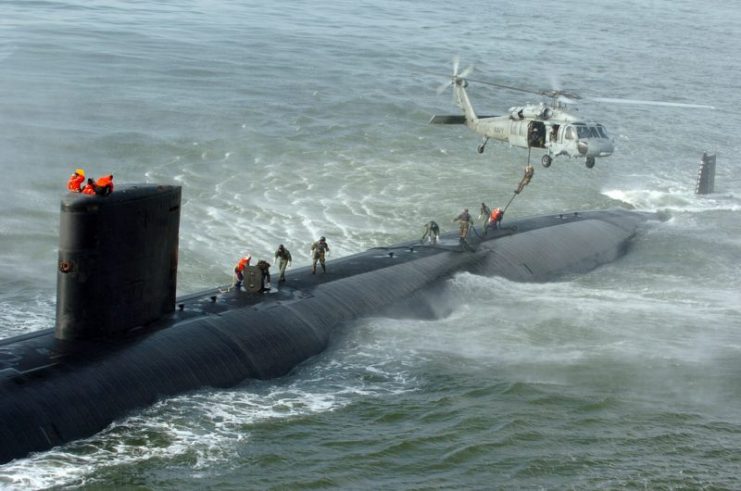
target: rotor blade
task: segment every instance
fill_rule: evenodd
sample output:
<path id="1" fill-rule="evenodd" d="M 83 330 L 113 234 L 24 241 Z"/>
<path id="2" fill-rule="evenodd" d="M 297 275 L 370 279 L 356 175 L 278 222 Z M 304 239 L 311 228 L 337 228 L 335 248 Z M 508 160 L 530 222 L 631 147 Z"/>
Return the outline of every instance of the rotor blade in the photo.
<path id="1" fill-rule="evenodd" d="M 452 85 L 452 82 L 449 81 L 442 84 L 436 89 L 436 93 L 439 95 L 443 93 L 448 87 Z"/>
<path id="2" fill-rule="evenodd" d="M 531 90 L 492 82 L 472 79 L 468 79 L 469 81 L 482 84 L 511 90 L 521 92 L 534 94 L 538 95 L 542 95 L 539 91 Z"/>
<path id="3" fill-rule="evenodd" d="M 560 78 L 553 72 L 549 72 L 549 76 L 548 76 L 550 83 L 550 88 L 555 92 L 559 92 L 561 91 L 561 87 Z"/>
<path id="4" fill-rule="evenodd" d="M 464 69 L 458 76 L 461 78 L 465 78 L 472 73 L 474 69 L 474 65 L 470 65 Z"/>
<path id="5" fill-rule="evenodd" d="M 576 100 L 573 99 L 562 95 L 561 95 L 557 97 L 558 101 L 564 104 L 571 105 L 576 104 Z"/>
<path id="6" fill-rule="evenodd" d="M 694 108 L 709 109 L 715 109 L 715 107 L 710 105 L 693 104 L 670 102 L 660 101 L 642 100 L 611 98 L 589 98 L 590 101 L 609 103 L 631 104 L 642 105 L 667 106 L 672 107 Z"/>
<path id="7" fill-rule="evenodd" d="M 453 58 L 453 75 L 456 76 L 457 76 L 459 68 L 460 62 L 460 57 L 457 55 L 456 54 Z"/>

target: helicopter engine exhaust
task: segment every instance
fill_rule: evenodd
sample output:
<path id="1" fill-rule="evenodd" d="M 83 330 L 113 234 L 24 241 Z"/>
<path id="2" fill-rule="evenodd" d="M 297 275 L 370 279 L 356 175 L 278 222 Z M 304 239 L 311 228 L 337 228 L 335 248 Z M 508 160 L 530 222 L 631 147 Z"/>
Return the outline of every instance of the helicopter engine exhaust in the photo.
<path id="1" fill-rule="evenodd" d="M 520 120 L 528 118 L 548 120 L 553 116 L 553 110 L 541 103 L 541 104 L 537 106 L 515 107 L 509 109 L 511 119 L 516 120 Z"/>

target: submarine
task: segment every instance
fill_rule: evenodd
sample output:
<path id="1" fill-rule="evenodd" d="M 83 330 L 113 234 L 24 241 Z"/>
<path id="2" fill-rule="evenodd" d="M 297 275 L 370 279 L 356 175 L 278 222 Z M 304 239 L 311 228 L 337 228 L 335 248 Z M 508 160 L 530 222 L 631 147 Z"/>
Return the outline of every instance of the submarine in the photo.
<path id="1" fill-rule="evenodd" d="M 554 214 L 510 221 L 501 230 L 477 231 L 461 242 L 455 232 L 443 233 L 436 244 L 421 244 L 419 240 L 375 248 L 327 262 L 327 273 L 312 274 L 311 267 L 294 268 L 274 293 L 220 287 L 176 298 L 181 187 L 172 185 L 132 184 L 120 186 L 109 196 L 66 195 L 61 200 L 57 280 L 56 321 L 52 328 L 0 340 L 0 464 L 95 434 L 119 418 L 168 397 L 205 387 L 228 388 L 250 379 L 268 379 L 285 375 L 299 364 L 322 352 L 329 344 L 333 330 L 346 321 L 380 313 L 407 299 L 424 296 L 424 292 L 460 271 L 499 276 L 518 281 L 545 281 L 567 274 L 586 272 L 626 254 L 632 239 L 654 215 L 621 209 Z"/>

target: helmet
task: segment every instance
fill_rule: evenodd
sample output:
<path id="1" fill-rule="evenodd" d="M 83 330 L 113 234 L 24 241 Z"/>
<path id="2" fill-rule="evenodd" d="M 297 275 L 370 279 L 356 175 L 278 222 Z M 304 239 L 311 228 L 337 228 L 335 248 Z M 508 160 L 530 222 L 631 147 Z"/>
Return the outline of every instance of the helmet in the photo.
<path id="1" fill-rule="evenodd" d="M 325 241 L 327 239 L 323 236 L 321 236 L 320 239 L 321 241 Z"/>
<path id="2" fill-rule="evenodd" d="M 85 173 L 83 169 L 79 168 L 75 170 L 75 173 L 83 177 L 85 177 Z"/>

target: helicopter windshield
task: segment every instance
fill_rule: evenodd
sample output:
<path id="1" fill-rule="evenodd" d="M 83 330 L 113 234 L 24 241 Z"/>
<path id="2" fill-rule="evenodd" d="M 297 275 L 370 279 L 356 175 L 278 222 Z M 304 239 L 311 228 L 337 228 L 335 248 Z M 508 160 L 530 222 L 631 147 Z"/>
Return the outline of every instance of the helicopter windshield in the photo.
<path id="1" fill-rule="evenodd" d="M 588 138 L 608 138 L 605 128 L 601 126 L 597 126 L 575 125 L 577 133 L 579 139 Z"/>
<path id="2" fill-rule="evenodd" d="M 584 138 L 588 138 L 593 135 L 591 135 L 590 128 L 586 126 L 584 126 L 578 125 L 580 126 L 576 126 L 578 138 L 580 139 Z"/>

